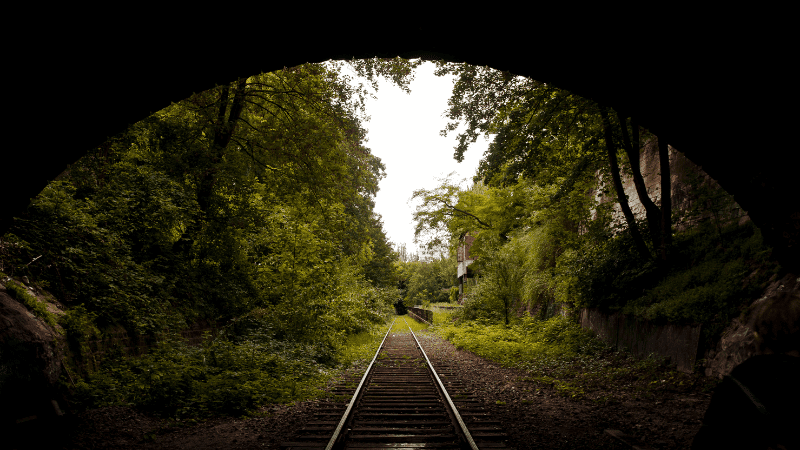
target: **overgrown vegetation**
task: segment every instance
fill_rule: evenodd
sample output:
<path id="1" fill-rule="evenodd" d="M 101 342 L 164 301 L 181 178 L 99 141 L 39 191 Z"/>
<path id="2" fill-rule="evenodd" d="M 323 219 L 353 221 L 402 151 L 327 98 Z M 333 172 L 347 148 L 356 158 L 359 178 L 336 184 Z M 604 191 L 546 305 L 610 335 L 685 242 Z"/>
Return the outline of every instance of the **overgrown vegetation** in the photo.
<path id="1" fill-rule="evenodd" d="M 304 65 L 238 79 L 168 106 L 92 150 L 42 191 L 0 242 L 0 268 L 17 279 L 26 276 L 39 288 L 50 290 L 67 308 L 60 321 L 67 333 L 73 360 L 97 358 L 101 369 L 75 374 L 74 404 L 85 407 L 115 404 L 133 404 L 165 416 L 186 417 L 246 413 L 266 402 L 296 400 L 313 395 L 324 373 L 353 355 L 343 343 L 384 323 L 398 297 L 393 262 L 396 257 L 374 210 L 374 197 L 386 169 L 364 144 L 364 97 L 371 94 L 362 86 L 355 87 L 338 71 L 343 62 Z M 140 358 L 128 357 L 121 348 L 115 357 L 91 355 L 86 342 L 123 328 L 134 341 L 172 335 Z M 394 59 L 350 62 L 357 72 L 373 82 L 380 75 L 407 90 L 415 62 Z M 175 337 L 177 332 L 197 323 L 217 324 L 227 331 L 196 348 Z M 27 297 L 23 288 L 9 281 L 8 290 L 44 320 L 55 323 L 38 302 Z"/>
<path id="2" fill-rule="evenodd" d="M 582 297 L 581 305 L 626 313 L 649 320 L 682 324 L 703 324 L 702 332 L 706 341 L 715 338 L 732 319 L 740 315 L 763 290 L 769 278 L 779 272 L 780 267 L 768 259 L 770 249 L 764 246 L 759 230 L 749 222 L 741 226 L 734 224 L 719 228 L 711 221 L 683 233 L 676 233 L 672 256 L 672 265 L 661 274 L 653 265 L 638 265 L 635 259 L 625 259 L 624 237 L 618 237 L 579 259 L 584 269 L 580 275 L 578 284 Z"/>
<path id="3" fill-rule="evenodd" d="M 195 95 L 155 113 L 89 153 L 43 190 L 0 242 L 0 269 L 54 293 L 68 308 L 58 320 L 17 282 L 5 281 L 7 290 L 47 324 L 64 327 L 75 360 L 90 356 L 86 342 L 119 327 L 134 337 L 168 336 L 141 358 L 128 357 L 120 347 L 102 359 L 98 370 L 75 374 L 72 400 L 75 406 L 134 405 L 160 415 L 182 418 L 253 414 L 261 404 L 314 398 L 333 373 L 371 358 L 387 317 L 415 304 L 434 309 L 434 330 L 461 347 L 508 366 L 520 367 L 566 396 L 609 400 L 593 395 L 610 383 L 631 382 L 645 393 L 660 389 L 689 389 L 697 380 L 660 366 L 653 358 L 638 362 L 611 351 L 573 322 L 577 308 L 594 307 L 656 321 L 703 325 L 704 339 L 711 341 L 779 271 L 753 224 L 738 225 L 738 211 L 731 196 L 700 177 L 692 182 L 682 208 L 673 209 L 667 194 L 653 201 L 643 184 L 638 154 L 645 144 L 658 145 L 659 157 L 669 156 L 665 145 L 631 118 L 552 86 L 484 68 L 442 63 L 439 72 L 457 75 L 448 117 L 468 123 L 456 149 L 457 160 L 480 132 L 497 134 L 469 190 L 446 178 L 436 190 L 417 190 L 416 236 L 436 258 L 424 260 L 392 248 L 374 211 L 374 198 L 386 168 L 364 145 L 364 88 L 353 88 L 332 63 L 305 65 L 241 79 Z M 397 59 L 353 62 L 352 66 L 371 80 L 385 75 L 406 90 L 416 63 Z M 458 297 L 455 250 L 467 233 L 475 236 L 470 273 L 477 276 L 465 284 L 463 307 L 453 311 L 434 307 L 453 304 Z M 224 331 L 195 348 L 174 333 L 198 322 L 217 323 Z M 635 218 L 621 189 L 621 175 L 631 175 L 645 213 Z M 665 166 L 661 185 L 668 188 L 671 179 Z M 429 327 L 408 319 L 415 332 Z M 408 330 L 401 319 L 392 330 Z M 672 223 L 688 227 L 675 233 Z"/>
<path id="4" fill-rule="evenodd" d="M 456 262 L 454 257 L 439 255 L 439 257 L 423 261 L 419 260 L 409 261 L 397 260 L 394 264 L 398 279 L 398 287 L 406 307 L 421 305 L 426 306 L 432 303 L 454 301 L 453 288 L 457 294 L 458 289 L 455 285 L 457 278 L 454 270 Z"/>
<path id="5" fill-rule="evenodd" d="M 428 329 L 429 325 L 423 322 L 418 321 L 408 316 L 399 316 L 395 322 L 392 328 L 392 333 L 409 333 L 409 328 L 415 333 Z"/>
<path id="6" fill-rule="evenodd" d="M 633 391 L 638 398 L 650 398 L 659 391 L 690 392 L 698 389 L 710 391 L 717 383 L 697 375 L 690 375 L 679 372 L 653 357 L 637 360 L 626 353 L 613 351 L 588 331 L 564 317 L 559 315 L 546 320 L 528 317 L 511 326 L 493 323 L 486 320 L 462 321 L 455 325 L 443 322 L 432 329 L 438 335 L 451 341 L 456 347 L 464 349 L 508 367 L 518 368 L 530 374 L 525 380 L 553 387 L 557 393 L 566 397 L 589 399 L 601 404 L 620 400 L 621 394 L 614 391 Z"/>
<path id="7" fill-rule="evenodd" d="M 461 318 L 510 325 L 531 314 L 543 320 L 560 311 L 573 317 L 578 308 L 588 307 L 631 314 L 641 319 L 682 324 L 702 324 L 707 344 L 760 293 L 768 279 L 781 270 L 768 258 L 772 250 L 764 246 L 759 230 L 750 222 L 738 225 L 743 214 L 730 195 L 699 171 L 677 174 L 683 184 L 677 190 L 665 165 L 659 165 L 660 186 L 646 186 L 640 162 L 640 151 L 648 148 L 663 162 L 669 153 L 665 143 L 638 125 L 635 117 L 628 117 L 553 86 L 485 68 L 460 64 L 440 63 L 439 72 L 458 76 L 446 113 L 454 121 L 443 132 L 453 131 L 461 120 L 468 128 L 459 135 L 454 158 L 459 159 L 480 133 L 496 135 L 468 190 L 448 178 L 435 189 L 415 191 L 414 197 L 422 201 L 415 214 L 416 238 L 430 249 L 447 247 L 452 255 L 468 233 L 475 238 L 469 253 L 478 259 L 469 267 L 477 276 L 466 283 Z M 636 216 L 622 191 L 622 176 L 627 176 L 635 187 L 642 213 Z M 666 194 L 676 188 L 675 206 Z M 671 224 L 678 224 L 683 231 L 677 232 Z M 662 199 L 652 193 L 660 188 Z"/>
<path id="8" fill-rule="evenodd" d="M 239 416 L 256 414 L 259 407 L 265 404 L 307 400 L 321 396 L 326 383 L 343 371 L 371 359 L 388 324 L 376 324 L 332 346 L 327 342 L 303 343 L 275 338 L 273 329 L 259 320 L 251 320 L 246 331 L 228 331 L 215 338 L 207 336 L 202 345 L 194 347 L 175 337 L 163 341 L 142 358 L 125 358 L 121 352 L 105 361 L 102 368 L 78 383 L 74 400 L 83 408 L 116 405 L 136 406 L 157 415 L 182 419 L 200 419 L 222 414 Z"/>

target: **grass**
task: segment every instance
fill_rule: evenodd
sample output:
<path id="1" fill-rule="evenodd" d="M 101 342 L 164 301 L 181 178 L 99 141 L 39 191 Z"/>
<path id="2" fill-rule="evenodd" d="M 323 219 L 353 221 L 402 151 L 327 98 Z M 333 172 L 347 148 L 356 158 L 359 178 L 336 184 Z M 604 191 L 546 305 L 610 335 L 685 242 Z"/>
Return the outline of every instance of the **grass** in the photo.
<path id="1" fill-rule="evenodd" d="M 433 309 L 433 324 L 437 325 L 451 323 L 453 318 L 453 314 L 452 310 L 445 310 Z"/>
<path id="2" fill-rule="evenodd" d="M 406 315 L 407 316 L 396 316 L 396 320 L 392 329 L 392 333 L 408 333 L 409 326 L 412 331 L 416 333 L 420 331 L 427 330 L 429 325 L 423 322 L 420 322 L 414 319 L 410 316 Z"/>
<path id="3" fill-rule="evenodd" d="M 716 384 L 716 380 L 707 380 L 703 377 L 678 372 L 671 367 L 663 366 L 656 358 L 637 360 L 627 353 L 612 351 L 601 341 L 579 326 L 562 317 L 558 316 L 547 320 L 525 319 L 514 325 L 508 326 L 481 321 L 435 326 L 432 330 L 458 347 L 505 366 L 523 370 L 528 374 L 522 381 L 551 387 L 558 395 L 576 399 L 586 398 L 601 403 L 614 402 L 625 396 L 648 398 L 667 391 L 680 392 L 710 391 Z"/>
<path id="4" fill-rule="evenodd" d="M 463 307 L 463 306 L 456 303 L 444 302 L 437 302 L 435 303 L 430 303 L 429 307 L 432 309 L 443 307 L 448 308 L 452 308 L 454 307 L 459 308 Z"/>
<path id="5" fill-rule="evenodd" d="M 386 325 L 374 326 L 369 330 L 348 336 L 340 347 L 337 352 L 337 358 L 340 368 L 345 368 L 365 362 L 369 362 L 375 354 L 386 331 Z"/>

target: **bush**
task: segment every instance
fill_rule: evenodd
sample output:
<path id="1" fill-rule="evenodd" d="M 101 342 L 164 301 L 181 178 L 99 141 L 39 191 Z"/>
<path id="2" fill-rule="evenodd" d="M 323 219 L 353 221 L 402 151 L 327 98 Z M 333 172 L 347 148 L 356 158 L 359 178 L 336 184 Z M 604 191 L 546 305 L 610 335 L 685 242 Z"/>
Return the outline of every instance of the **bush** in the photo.
<path id="1" fill-rule="evenodd" d="M 322 366 L 313 360 L 314 351 L 301 344 L 294 345 L 260 336 L 250 339 L 241 335 L 238 344 L 225 339 L 208 340 L 200 347 L 190 347 L 178 338 L 166 339 L 144 357 L 129 359 L 120 358 L 106 361 L 102 368 L 77 384 L 75 390 L 76 403 L 86 408 L 113 405 L 134 405 L 158 415 L 173 417 L 205 417 L 216 414 L 237 416 L 247 414 L 257 407 L 266 403 L 283 402 L 308 398 L 316 394 L 323 381 L 321 374 Z"/>
<path id="2" fill-rule="evenodd" d="M 457 346 L 508 366 L 524 365 L 539 358 L 570 358 L 579 355 L 590 355 L 605 347 L 602 343 L 578 325 L 561 316 L 557 316 L 544 321 L 529 317 L 524 318 L 521 323 L 513 326 L 498 325 L 481 319 L 465 322 L 460 325 L 437 325 L 436 332 Z"/>
<path id="3" fill-rule="evenodd" d="M 459 293 L 459 288 L 456 286 L 454 286 L 450 288 L 449 295 L 449 303 L 456 303 L 458 299 Z"/>

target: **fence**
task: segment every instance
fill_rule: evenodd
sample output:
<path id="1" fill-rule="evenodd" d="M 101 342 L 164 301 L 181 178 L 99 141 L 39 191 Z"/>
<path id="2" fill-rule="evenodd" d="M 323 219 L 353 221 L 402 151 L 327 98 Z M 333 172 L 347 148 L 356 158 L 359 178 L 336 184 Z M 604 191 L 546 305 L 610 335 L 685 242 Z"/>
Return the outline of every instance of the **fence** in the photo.
<path id="1" fill-rule="evenodd" d="M 427 310 L 420 308 L 415 307 L 408 308 L 408 314 L 418 320 L 422 320 L 430 324 L 434 323 L 433 322 L 433 311 Z"/>
<path id="2" fill-rule="evenodd" d="M 641 358 L 653 353 L 665 358 L 669 358 L 670 362 L 676 364 L 678 370 L 688 373 L 693 372 L 696 359 L 700 335 L 700 326 L 683 326 L 671 324 L 657 324 L 617 313 L 607 314 L 595 309 L 582 309 L 581 314 L 581 327 L 593 329 L 600 338 L 616 349 L 629 351 L 634 355 Z"/>

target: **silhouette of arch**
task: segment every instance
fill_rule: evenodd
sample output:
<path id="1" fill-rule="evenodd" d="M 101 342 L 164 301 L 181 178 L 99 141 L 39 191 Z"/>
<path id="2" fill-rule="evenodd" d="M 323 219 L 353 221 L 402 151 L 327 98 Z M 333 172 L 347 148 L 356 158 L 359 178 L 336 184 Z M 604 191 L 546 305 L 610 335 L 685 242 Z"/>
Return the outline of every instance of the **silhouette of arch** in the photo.
<path id="1" fill-rule="evenodd" d="M 797 198 L 796 167 L 785 155 L 783 138 L 793 116 L 784 111 L 795 95 L 789 92 L 789 39 L 782 41 L 758 28 L 738 27 L 739 22 L 693 11 L 667 16 L 641 13 L 641 21 L 627 20 L 628 14 L 566 11 L 561 15 L 524 16 L 526 23 L 510 23 L 508 18 L 491 23 L 479 15 L 467 21 L 415 18 L 407 20 L 376 18 L 368 23 L 342 13 L 327 15 L 325 23 L 312 25 L 302 16 L 286 16 L 287 23 L 275 24 L 274 12 L 246 10 L 225 12 L 203 11 L 203 21 L 187 15 L 158 23 L 154 12 L 146 11 L 142 19 L 128 12 L 116 17 L 109 13 L 79 18 L 55 14 L 48 19 L 36 18 L 26 32 L 37 39 L 15 39 L 6 69 L 14 72 L 6 86 L 6 140 L 2 154 L 0 184 L 4 207 L 0 209 L 0 232 L 6 231 L 11 221 L 46 184 L 87 151 L 151 113 L 192 94 L 240 77 L 303 63 L 339 59 L 400 56 L 459 61 L 488 66 L 551 83 L 640 118 L 640 123 L 684 153 L 728 190 L 759 227 L 785 267 L 799 271 L 800 202 Z M 744 10 L 739 15 L 757 22 L 760 13 Z"/>

